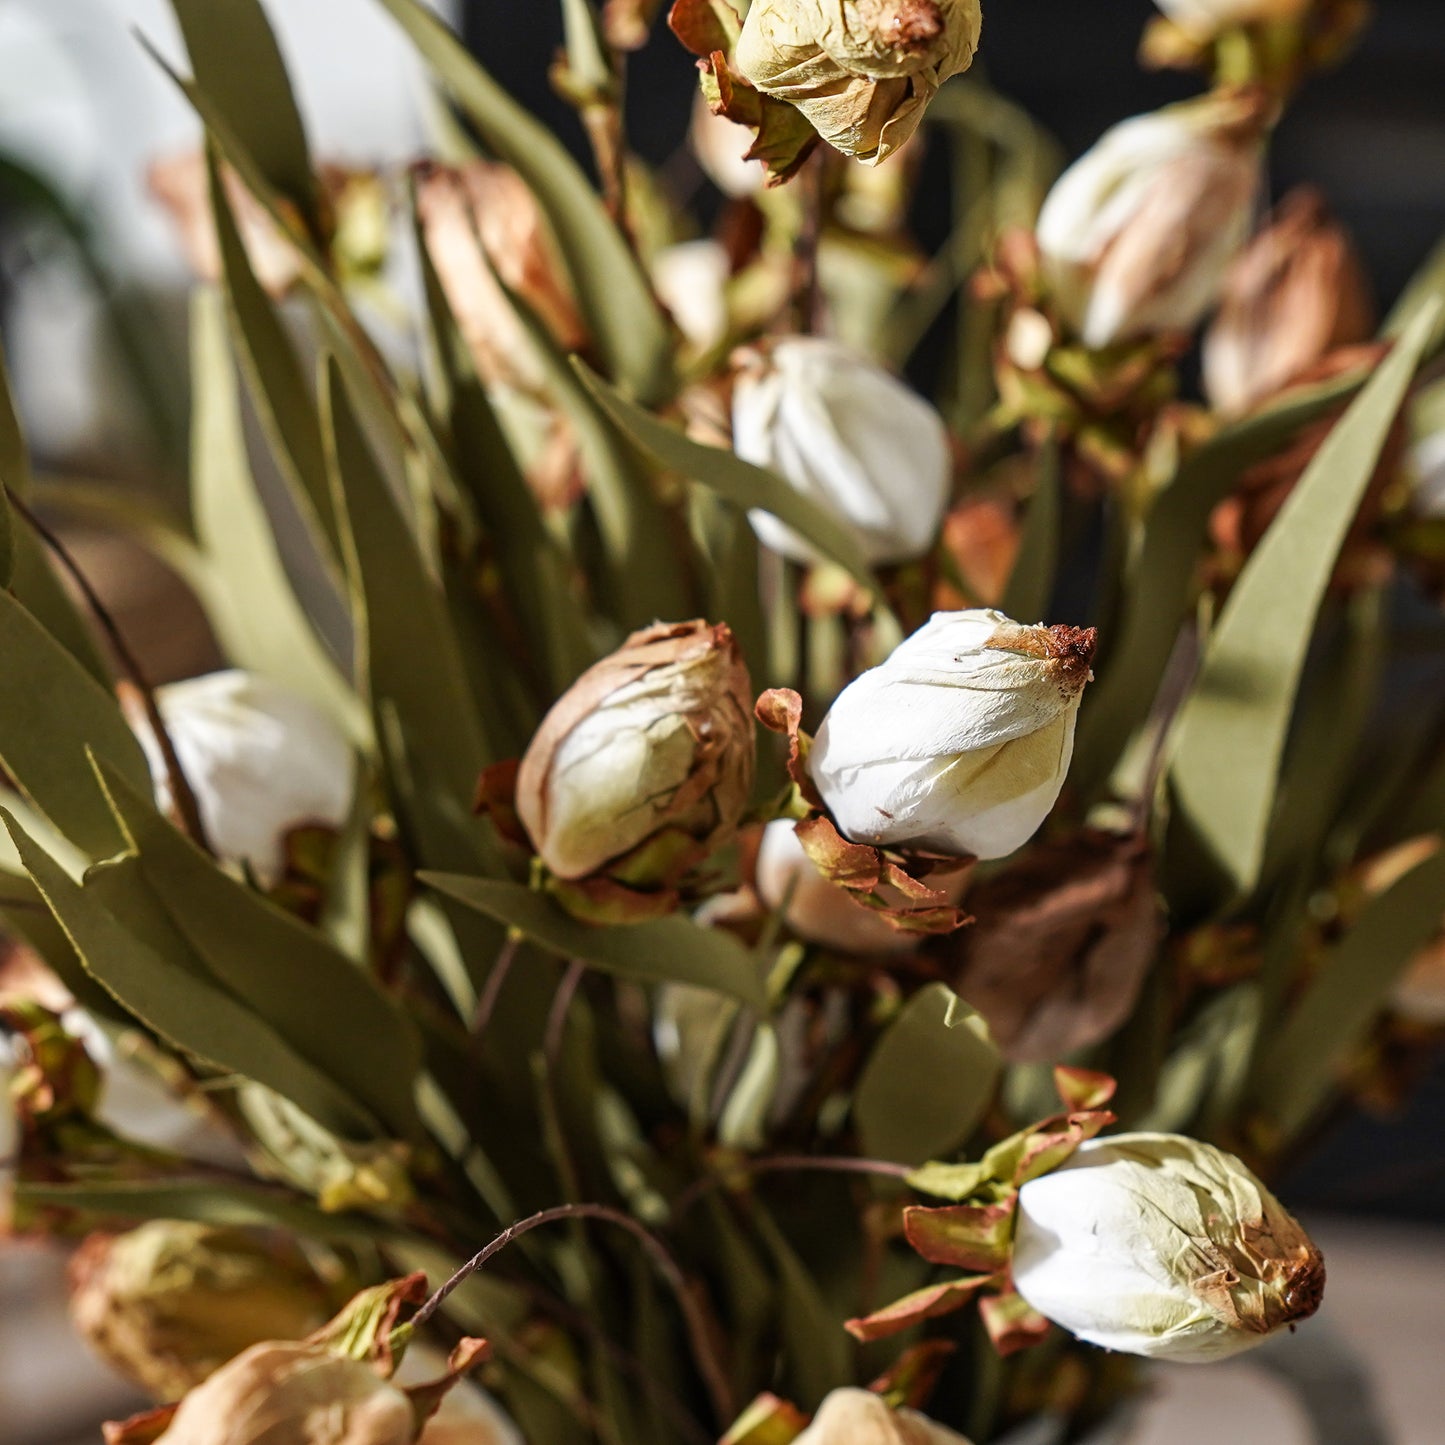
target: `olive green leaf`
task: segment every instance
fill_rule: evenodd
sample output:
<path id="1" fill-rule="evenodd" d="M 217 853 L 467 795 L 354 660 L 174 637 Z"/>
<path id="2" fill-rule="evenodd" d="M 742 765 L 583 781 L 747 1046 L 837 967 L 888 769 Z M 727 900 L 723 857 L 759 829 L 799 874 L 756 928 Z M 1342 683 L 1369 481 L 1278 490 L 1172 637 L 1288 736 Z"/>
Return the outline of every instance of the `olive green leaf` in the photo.
<path id="1" fill-rule="evenodd" d="M 852 1109 L 864 1155 L 917 1166 L 952 1153 L 968 1138 L 991 1104 L 1002 1063 L 982 1018 L 942 983 L 934 983 L 917 993 L 902 1009 L 873 1050 L 858 1085 Z"/>
<path id="2" fill-rule="evenodd" d="M 1171 896 L 1195 907 L 1221 906 L 1250 893 L 1259 878 L 1286 735 L 1316 618 L 1339 552 L 1413 378 L 1439 310 L 1434 306 L 1421 313 L 1324 443 L 1239 578 L 1209 640 L 1195 685 L 1181 713 L 1171 747 Z"/>
<path id="3" fill-rule="evenodd" d="M 1050 441 L 1036 455 L 1037 482 L 1026 517 L 1019 551 L 999 608 L 1009 617 L 1028 622 L 1047 619 L 1045 615 L 1052 598 L 1059 559 L 1063 496 L 1058 446 Z"/>
<path id="4" fill-rule="evenodd" d="M 93 859 L 116 852 L 122 840 L 84 761 L 89 748 L 114 763 L 136 788 L 149 789 L 150 776 L 144 755 L 114 699 L 11 593 L 0 591 L 0 764 L 22 793 L 63 835 Z"/>
<path id="5" fill-rule="evenodd" d="M 606 371 L 645 402 L 659 402 L 669 395 L 673 385 L 671 331 L 635 256 L 585 177 L 558 139 L 522 107 L 470 56 L 458 38 L 418 0 L 379 0 L 411 39 L 444 87 L 450 92 L 476 128 L 487 150 L 515 169 L 536 196 L 551 225 Z"/>
<path id="6" fill-rule="evenodd" d="M 30 875 L 88 971 L 127 1010 L 175 1050 L 228 1073 L 241 1075 L 272 1088 L 338 1134 L 350 1138 L 373 1138 L 377 1124 L 351 1095 L 300 1055 L 269 1026 L 222 988 L 187 968 L 180 968 L 124 928 L 91 890 L 76 883 L 27 836 L 11 816 L 0 809 L 0 815 Z"/>
<path id="7" fill-rule="evenodd" d="M 420 1041 L 409 1019 L 368 974 L 358 968 L 314 930 L 222 871 L 103 762 L 98 766 L 106 794 L 152 892 L 212 978 L 397 1135 L 406 1138 L 416 1131 L 414 1084 L 420 1068 Z"/>
<path id="8" fill-rule="evenodd" d="M 314 237 L 323 235 L 324 228 L 304 126 L 276 39 L 259 0 L 170 0 L 182 32 L 197 83 L 275 189 L 298 209 Z"/>
<path id="9" fill-rule="evenodd" d="M 1326 955 L 1305 992 L 1275 1036 L 1262 1045 L 1254 1099 L 1281 1143 L 1289 1141 L 1315 1116 L 1350 1048 L 1358 1044 L 1387 1002 L 1391 990 L 1417 951 L 1438 929 L 1445 888 L 1445 848 L 1435 852 L 1368 905 L 1352 929 Z"/>
<path id="10" fill-rule="evenodd" d="M 846 526 L 770 472 L 746 462 L 731 452 L 697 443 L 680 430 L 658 419 L 577 361 L 573 364 L 588 390 L 625 438 L 657 463 L 707 487 L 739 508 L 768 510 L 812 544 L 823 555 L 838 563 L 862 586 L 877 595 L 878 588 L 857 538 Z"/>
<path id="11" fill-rule="evenodd" d="M 579 922 L 548 897 L 516 883 L 425 872 L 419 876 L 426 885 L 505 925 L 561 957 L 578 959 L 601 970 L 641 982 L 694 984 L 732 997 L 762 1013 L 768 1008 L 762 968 L 743 944 L 725 931 L 700 927 L 682 914 L 641 923 L 603 927 Z"/>

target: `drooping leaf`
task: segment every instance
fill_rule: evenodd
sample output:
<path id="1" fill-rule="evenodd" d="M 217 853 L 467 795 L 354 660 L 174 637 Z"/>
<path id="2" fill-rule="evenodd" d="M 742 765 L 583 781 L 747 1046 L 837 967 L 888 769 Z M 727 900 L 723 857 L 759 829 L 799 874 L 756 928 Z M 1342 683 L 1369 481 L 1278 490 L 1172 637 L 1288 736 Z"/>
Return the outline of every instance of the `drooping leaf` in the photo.
<path id="1" fill-rule="evenodd" d="M 695 442 L 678 429 L 662 421 L 620 393 L 579 362 L 575 364 L 582 380 L 621 433 L 636 447 L 662 465 L 711 489 L 739 508 L 768 510 L 813 545 L 818 551 L 844 568 L 861 586 L 876 594 L 878 589 L 862 549 L 853 533 L 820 507 L 788 486 L 782 479 L 737 457 L 734 453 Z"/>
<path id="2" fill-rule="evenodd" d="M 310 699 L 341 724 L 355 740 L 365 743 L 370 724 L 298 601 L 284 567 L 247 456 L 235 374 L 219 294 L 203 288 L 195 293 L 191 312 L 192 408 L 191 500 L 195 531 L 207 565 L 200 572 L 202 599 L 227 659 L 237 666 L 271 677 Z"/>
<path id="3" fill-rule="evenodd" d="M 407 1017 L 366 972 L 359 969 L 313 929 L 224 873 L 108 766 L 99 768 L 111 805 L 154 895 L 212 977 L 401 1137 L 415 1131 L 414 1082 L 420 1067 L 420 1040 Z"/>
<path id="4" fill-rule="evenodd" d="M 608 373 L 645 402 L 663 401 L 673 387 L 671 334 L 638 262 L 586 178 L 554 135 L 520 105 L 470 56 L 458 38 L 430 11 L 415 0 L 379 0 L 411 39 L 444 87 L 448 89 L 476 128 L 487 150 L 516 170 L 536 196 L 553 229 L 582 310 Z"/>
<path id="5" fill-rule="evenodd" d="M 919 992 L 904 1007 L 876 1045 L 859 1082 L 852 1109 L 865 1155 L 915 1166 L 952 1153 L 967 1139 L 990 1106 L 1002 1062 L 981 1018 L 943 984 L 934 983 Z"/>
<path id="6" fill-rule="evenodd" d="M 579 922 L 546 896 L 521 885 L 494 880 L 425 873 L 420 877 L 428 886 L 504 924 L 561 957 L 577 959 L 607 972 L 647 983 L 685 983 L 707 988 L 737 999 L 762 1013 L 768 1008 L 763 974 L 755 958 L 736 938 L 722 930 L 699 927 L 685 916 L 675 915 L 643 923 L 602 927 Z"/>
<path id="7" fill-rule="evenodd" d="M 271 185 L 299 211 L 315 237 L 323 234 L 317 187 L 301 117 L 278 44 L 260 0 L 171 0 L 189 53 L 197 87 L 204 92 L 257 163 Z"/>
<path id="8" fill-rule="evenodd" d="M 1445 891 L 1445 851 L 1439 849 L 1369 905 L 1344 938 L 1327 953 L 1312 981 L 1275 1036 L 1262 1044 L 1254 1097 L 1274 1135 L 1284 1144 L 1308 1124 L 1326 1098 L 1337 1071 L 1386 1004 L 1391 990 L 1413 957 L 1438 928 Z"/>
<path id="9" fill-rule="evenodd" d="M 218 985 L 171 963 L 124 928 L 91 890 L 76 883 L 24 833 L 8 813 L 0 814 L 28 871 L 89 972 L 127 1010 L 175 1050 L 221 1070 L 260 1082 L 298 1105 L 320 1123 L 344 1137 L 364 1138 L 373 1136 L 377 1124 L 350 1095 L 303 1058 L 270 1027 Z"/>
<path id="10" fill-rule="evenodd" d="M 1236 583 L 1207 647 L 1195 685 L 1181 713 L 1173 741 L 1171 768 L 1172 897 L 1185 897 L 1194 906 L 1224 905 L 1251 892 L 1259 877 L 1286 734 L 1315 621 L 1338 556 L 1433 329 L 1438 307 L 1421 314 L 1325 441 Z"/>
<path id="11" fill-rule="evenodd" d="M 60 832 L 92 859 L 118 851 L 122 839 L 84 761 L 89 748 L 113 763 L 136 788 L 149 789 L 150 775 L 144 756 L 115 699 L 9 592 L 0 591 L 0 765 L 25 795 Z"/>

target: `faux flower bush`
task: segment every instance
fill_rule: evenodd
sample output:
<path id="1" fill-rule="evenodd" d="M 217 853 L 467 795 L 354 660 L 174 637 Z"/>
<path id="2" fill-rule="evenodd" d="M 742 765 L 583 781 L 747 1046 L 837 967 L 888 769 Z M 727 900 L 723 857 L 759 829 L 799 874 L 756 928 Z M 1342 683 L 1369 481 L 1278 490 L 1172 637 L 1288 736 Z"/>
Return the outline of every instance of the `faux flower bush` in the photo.
<path id="1" fill-rule="evenodd" d="M 403 174 L 365 175 L 311 156 L 279 53 L 255 0 L 174 0 L 194 74 L 173 77 L 206 125 L 206 150 L 154 173 L 201 273 L 191 318 L 194 449 L 187 492 L 158 509 L 31 477 L 12 408 L 0 415 L 0 748 L 8 851 L 0 908 L 50 992 L 5 1004 L 14 1233 L 75 1240 L 75 1320 L 97 1349 L 158 1399 L 111 1440 L 206 1445 L 275 1441 L 801 1445 L 991 1441 L 1036 1416 L 1082 1432 L 1138 1386 L 1130 1356 L 1209 1362 L 1292 1330 L 1322 1303 L 1324 1260 L 1265 1182 L 1352 1099 L 1398 1097 L 1439 1040 L 1441 698 L 1379 709 L 1399 599 L 1439 607 L 1442 263 L 1434 261 L 1377 333 L 1359 260 L 1317 196 L 1296 194 L 1260 224 L 1268 140 L 1298 85 L 1345 51 L 1364 16 L 1349 0 L 1162 4 L 1143 57 L 1207 72 L 1206 95 L 1118 126 L 1059 176 L 1037 128 L 967 70 L 988 29 L 965 0 L 677 0 L 571 0 L 555 83 L 580 112 L 595 160 L 589 175 L 416 0 L 378 0 L 427 61 L 456 124 Z M 52 525 L 102 517 L 153 547 L 196 591 L 229 664 L 215 676 L 154 689 Z M 626 148 L 624 55 L 666 22 L 699 67 L 696 155 L 726 197 L 715 236 L 700 238 Z M 923 268 L 907 222 L 926 146 L 960 160 L 947 262 Z M 918 339 L 937 325 L 955 342 L 953 370 L 927 398 L 901 375 Z M 186 1124 L 161 1136 L 106 1100 L 134 1078 Z M 1188 399 L 1183 362 L 1215 308 L 1202 347 L 1207 405 Z M 409 348 L 368 321 L 413 295 Z M 282 509 L 253 485 L 263 462 L 290 493 Z M 259 419 L 265 457 L 247 447 L 241 397 Z"/>

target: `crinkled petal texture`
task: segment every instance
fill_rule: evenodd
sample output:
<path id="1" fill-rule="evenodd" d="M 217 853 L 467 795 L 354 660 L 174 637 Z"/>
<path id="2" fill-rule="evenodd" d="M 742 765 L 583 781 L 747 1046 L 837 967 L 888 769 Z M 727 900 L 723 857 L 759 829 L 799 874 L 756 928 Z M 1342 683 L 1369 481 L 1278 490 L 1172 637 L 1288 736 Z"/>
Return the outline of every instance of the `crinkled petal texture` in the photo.
<path id="1" fill-rule="evenodd" d="M 1248 1350 L 1272 1333 L 1315 1312 L 1324 1289 L 1324 1262 L 1301 1228 L 1238 1159 L 1215 1148 L 1180 1136 L 1136 1134 L 1090 1141 L 1062 1167 L 1026 1184 L 1020 1193 L 1012 1269 L 1016 1288 L 1031 1306 L 1082 1340 L 1113 1350 L 1185 1362 L 1207 1362 Z"/>
<path id="2" fill-rule="evenodd" d="M 879 1395 L 863 1389 L 843 1388 L 833 1391 L 824 1399 L 811 1423 L 795 1441 L 793 1445 L 969 1445 L 963 1437 L 910 1409 L 892 1410 Z"/>
<path id="3" fill-rule="evenodd" d="M 952 478 L 951 448 L 945 423 L 930 404 L 889 373 L 831 340 L 791 337 L 770 348 L 765 367 L 739 376 L 733 399 L 734 449 L 744 460 L 775 471 L 798 493 L 821 506 L 852 529 L 871 564 L 895 563 L 915 558 L 929 550 L 941 525 Z M 754 510 L 749 519 L 763 544 L 795 561 L 820 561 L 816 550 L 771 514 Z"/>
<path id="4" fill-rule="evenodd" d="M 735 53 L 736 68 L 760 91 L 795 105 L 827 142 L 843 153 L 868 163 L 877 163 L 902 146 L 914 133 L 929 102 L 946 79 L 969 68 L 979 43 L 982 20 L 979 0 L 752 0 Z"/>
<path id="5" fill-rule="evenodd" d="M 187 1395 L 160 1439 L 166 1445 L 333 1445 L 410 1445 L 416 1434 L 412 1407 L 406 1395 L 380 1378 L 368 1365 L 305 1344 L 263 1343 L 244 1352 Z"/>
<path id="6" fill-rule="evenodd" d="M 345 735 L 313 704 L 274 681 L 234 669 L 158 688 L 157 704 L 185 776 L 194 794 L 210 841 L 224 860 L 249 865 L 264 885 L 274 882 L 283 870 L 285 834 L 305 824 L 339 829 L 349 814 L 353 799 L 355 759 Z M 147 726 L 137 730 L 150 767 L 159 804 L 173 807 L 169 775 L 159 746 Z"/>
<path id="7" fill-rule="evenodd" d="M 1044 203 L 1037 227 L 1038 242 L 1054 300 L 1086 346 L 1097 349 L 1158 333 L 1192 329 L 1218 296 L 1229 264 L 1248 238 L 1260 185 L 1260 146 L 1254 117 L 1245 105 L 1210 100 L 1174 106 L 1118 124 L 1060 178 Z"/>
<path id="8" fill-rule="evenodd" d="M 839 696 L 820 729 L 810 757 L 810 772 L 840 831 L 856 842 L 994 859 L 1015 851 L 1035 832 L 1058 798 L 1072 755 L 1076 718 L 1087 667 L 1068 669 L 1047 652 L 1049 629 L 1020 628 L 998 611 L 977 609 L 937 615 L 880 666 L 862 675 Z M 1014 651 L 1020 634 L 1036 653 Z"/>

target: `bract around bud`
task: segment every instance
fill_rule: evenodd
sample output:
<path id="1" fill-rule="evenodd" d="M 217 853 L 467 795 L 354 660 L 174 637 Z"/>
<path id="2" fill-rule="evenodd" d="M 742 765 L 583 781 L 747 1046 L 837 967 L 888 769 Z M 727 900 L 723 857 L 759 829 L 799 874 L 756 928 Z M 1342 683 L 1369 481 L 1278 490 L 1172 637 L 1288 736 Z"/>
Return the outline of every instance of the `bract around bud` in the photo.
<path id="1" fill-rule="evenodd" d="M 210 842 L 224 861 L 249 867 L 265 887 L 275 882 L 284 870 L 286 836 L 307 824 L 338 830 L 351 813 L 356 763 L 351 747 L 342 731 L 311 702 L 270 679 L 232 669 L 164 686 L 156 691 L 157 706 L 196 801 Z M 142 720 L 136 730 L 150 766 L 158 803 L 165 809 L 174 808 L 170 776 L 157 740 Z"/>
<path id="2" fill-rule="evenodd" d="M 1117 124 L 1057 181 L 1040 212 L 1036 236 L 1054 305 L 1087 347 L 1099 350 L 1129 340 L 1192 329 L 1219 294 L 1226 269 L 1247 238 L 1261 182 L 1262 142 L 1274 105 L 1262 90 L 1243 88 L 1176 105 Z"/>
<path id="3" fill-rule="evenodd" d="M 1175 1135 L 1135 1134 L 1098 1139 L 1082 1144 L 1064 1165 L 1023 1185 L 1019 1195 L 1012 1269 L 1016 1290 L 1035 1309 L 1082 1340 L 1117 1351 L 1191 1363 L 1233 1356 L 1315 1313 L 1326 1283 L 1323 1257 L 1301 1227 L 1237 1158 L 1202 1142 Z"/>
<path id="4" fill-rule="evenodd" d="M 791 336 L 748 358 L 735 381 L 732 406 L 734 450 L 742 459 L 777 472 L 795 491 L 825 508 L 853 531 L 870 562 L 882 565 L 914 559 L 928 550 L 938 533 L 952 483 L 952 454 L 947 428 L 935 408 L 890 373 L 834 341 Z M 768 512 L 754 510 L 748 515 L 763 544 L 795 561 L 818 562 L 814 549 Z"/>
<path id="5" fill-rule="evenodd" d="M 620 649 L 585 672 L 545 717 L 523 759 L 516 779 L 515 810 L 535 850 L 555 878 L 570 883 L 596 881 L 645 894 L 672 891 L 699 860 L 731 838 L 751 795 L 755 757 L 750 679 L 738 646 L 727 626 L 696 622 L 657 625 L 635 633 Z"/>
<path id="6" fill-rule="evenodd" d="M 945 80 L 969 68 L 978 47 L 982 22 L 979 0 L 846 0 L 842 4 L 811 0 L 754 0 L 747 14 L 736 50 L 736 66 L 759 91 L 794 104 L 824 139 L 844 154 L 874 164 L 901 148 L 917 128 L 927 106 Z"/>
<path id="7" fill-rule="evenodd" d="M 809 759 L 810 775 L 840 831 L 853 842 L 988 859 L 1004 856 L 1022 846 L 1039 827 L 1059 796 L 1071 761 L 1076 718 L 1097 640 L 1093 630 L 1021 625 L 990 609 L 937 614 L 878 667 L 857 678 L 837 699 L 819 731 Z"/>

